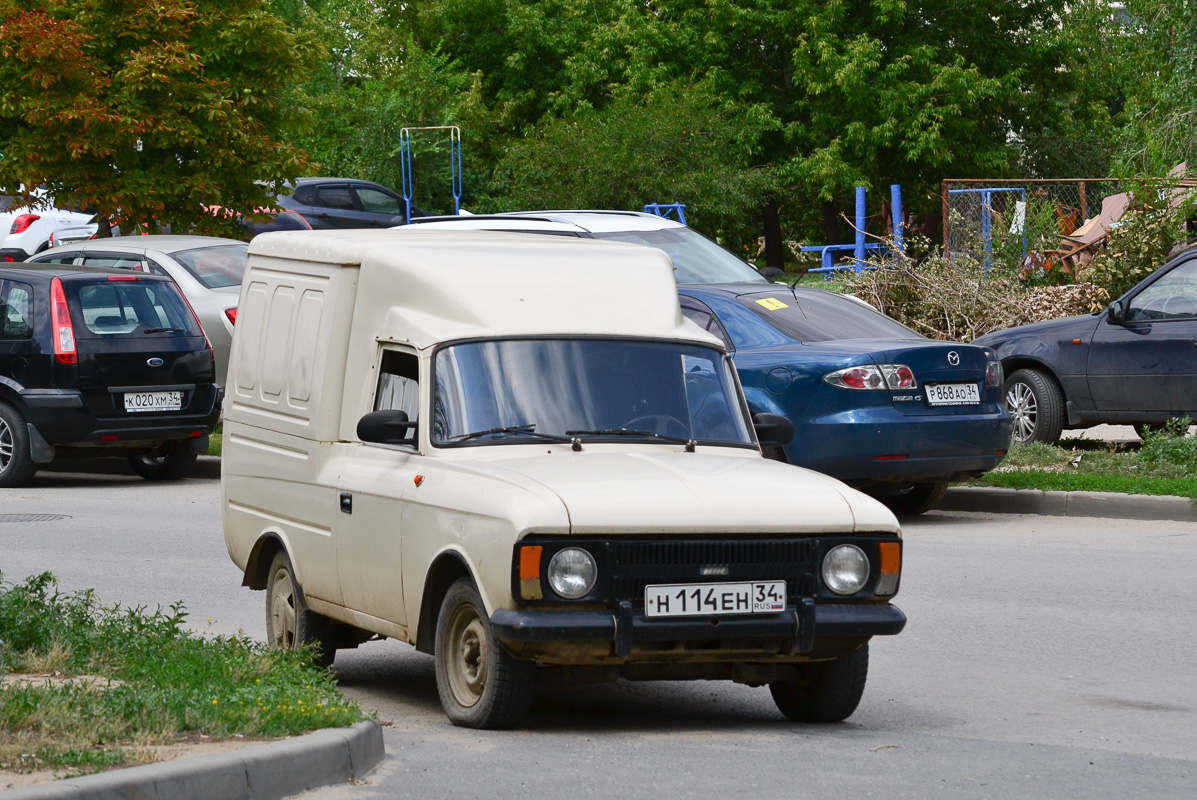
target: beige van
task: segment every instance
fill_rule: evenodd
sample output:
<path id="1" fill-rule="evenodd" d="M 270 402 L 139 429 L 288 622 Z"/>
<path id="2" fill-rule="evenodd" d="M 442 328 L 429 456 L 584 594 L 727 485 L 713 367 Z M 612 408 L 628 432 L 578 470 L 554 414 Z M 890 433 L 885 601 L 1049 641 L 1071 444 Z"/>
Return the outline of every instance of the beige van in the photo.
<path id="1" fill-rule="evenodd" d="M 250 245 L 230 363 L 224 418 L 222 509 L 228 551 L 250 587 L 266 590 L 268 640 L 283 648 L 313 642 L 322 662 L 377 635 L 401 640 L 434 657 L 441 704 L 455 725 L 501 728 L 518 722 L 539 674 L 572 681 L 628 679 L 727 679 L 770 688 L 780 710 L 795 721 L 834 721 L 852 714 L 864 692 L 870 636 L 899 633 L 906 618 L 890 601 L 898 590 L 902 550 L 898 523 L 884 506 L 828 477 L 762 458 L 759 445 L 788 441 L 794 430 L 783 417 L 749 416 L 731 361 L 719 342 L 681 316 L 671 264 L 663 252 L 634 245 L 566 238 L 470 232 L 356 230 L 271 233 Z"/>

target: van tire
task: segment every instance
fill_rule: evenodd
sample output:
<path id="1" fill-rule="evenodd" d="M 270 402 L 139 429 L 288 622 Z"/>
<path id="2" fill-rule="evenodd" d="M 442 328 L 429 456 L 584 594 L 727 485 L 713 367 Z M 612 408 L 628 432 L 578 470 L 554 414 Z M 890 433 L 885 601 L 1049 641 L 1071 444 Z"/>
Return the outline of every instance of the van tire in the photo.
<path id="1" fill-rule="evenodd" d="M 0 488 L 17 487 L 25 485 L 31 480 L 37 469 L 37 465 L 32 459 L 26 421 L 18 409 L 6 403 L 0 403 Z"/>
<path id="2" fill-rule="evenodd" d="M 868 671 L 868 644 L 854 654 L 830 661 L 799 665 L 801 674 L 798 679 L 772 682 L 769 689 L 778 708 L 786 717 L 796 722 L 829 723 L 842 721 L 854 713 L 863 695 Z"/>
<path id="3" fill-rule="evenodd" d="M 461 577 L 450 586 L 441 604 L 437 619 L 435 649 L 435 670 L 438 693 L 445 713 L 454 725 L 479 729 L 499 729 L 511 727 L 523 718 L 529 705 L 534 681 L 534 663 L 516 660 L 495 637 L 483 603 L 473 581 L 468 577 Z"/>
<path id="4" fill-rule="evenodd" d="M 336 650 L 330 620 L 309 610 L 297 582 L 289 559 L 285 551 L 279 550 L 272 560 L 267 582 L 266 603 L 266 619 L 267 641 L 271 647 L 282 649 L 298 649 L 307 644 L 314 645 L 314 663 L 323 669 L 333 664 Z"/>
<path id="5" fill-rule="evenodd" d="M 138 454 L 127 459 L 134 472 L 148 480 L 176 480 L 190 472 L 197 460 L 197 454 L 191 451 L 189 441 L 181 440 L 168 443 L 161 452 Z"/>

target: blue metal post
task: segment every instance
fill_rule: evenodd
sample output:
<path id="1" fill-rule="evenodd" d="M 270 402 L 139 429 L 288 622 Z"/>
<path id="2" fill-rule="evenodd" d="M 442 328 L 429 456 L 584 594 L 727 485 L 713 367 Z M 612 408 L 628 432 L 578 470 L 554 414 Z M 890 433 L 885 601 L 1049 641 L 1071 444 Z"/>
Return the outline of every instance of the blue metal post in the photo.
<path id="1" fill-rule="evenodd" d="M 413 194 L 413 182 L 411 164 L 411 150 L 410 135 L 407 129 L 402 129 L 401 134 L 401 157 L 402 185 L 406 208 L 405 222 L 410 225 L 411 217 L 411 201 Z"/>
<path id="2" fill-rule="evenodd" d="M 893 236 L 895 251 L 895 259 L 904 252 L 903 233 L 903 217 L 900 185 L 891 185 L 891 197 L 893 228 Z"/>
<path id="3" fill-rule="evenodd" d="M 1027 197 L 1025 187 L 1022 191 L 1022 198 L 1024 209 L 1024 213 L 1022 229 L 1023 257 L 1023 263 L 1025 263 L 1028 254 L 1027 245 L 1027 235 L 1026 235 L 1029 210 L 1029 206 L 1027 202 Z"/>
<path id="4" fill-rule="evenodd" d="M 985 190 L 982 194 L 982 233 L 984 245 L 984 270 L 987 274 L 990 268 L 992 247 L 992 196 L 990 190 Z"/>
<path id="5" fill-rule="evenodd" d="M 455 126 L 450 129 L 451 159 L 452 185 L 452 193 L 455 200 L 455 213 L 460 215 L 460 204 L 462 193 L 461 139 L 460 130 Z"/>
<path id="6" fill-rule="evenodd" d="M 858 272 L 862 271 L 865 257 L 865 239 L 866 211 L 866 190 L 864 186 L 856 186 L 855 253 L 855 268 Z"/>

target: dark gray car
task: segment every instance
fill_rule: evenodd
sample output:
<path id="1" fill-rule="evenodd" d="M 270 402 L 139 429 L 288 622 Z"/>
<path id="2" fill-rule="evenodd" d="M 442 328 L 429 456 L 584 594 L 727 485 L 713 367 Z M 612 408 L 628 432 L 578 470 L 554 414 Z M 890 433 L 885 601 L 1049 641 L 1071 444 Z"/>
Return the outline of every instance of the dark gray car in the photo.
<path id="1" fill-rule="evenodd" d="M 298 213 L 315 229 L 389 227 L 404 224 L 406 220 L 406 202 L 402 196 L 381 184 L 363 180 L 329 177 L 310 177 L 297 180 L 292 194 L 278 197 L 278 205 Z M 412 216 L 423 216 L 424 212 L 412 206 Z"/>
<path id="2" fill-rule="evenodd" d="M 1014 424 L 1014 441 L 1055 443 L 1064 428 L 1082 428 L 1102 423 L 1133 424 L 1141 434 L 1144 426 L 1186 416 L 1197 419 L 1197 248 L 1176 257 L 1099 313 L 1047 321 L 994 332 L 974 342 L 995 349 L 1006 373 L 1005 396 Z"/>

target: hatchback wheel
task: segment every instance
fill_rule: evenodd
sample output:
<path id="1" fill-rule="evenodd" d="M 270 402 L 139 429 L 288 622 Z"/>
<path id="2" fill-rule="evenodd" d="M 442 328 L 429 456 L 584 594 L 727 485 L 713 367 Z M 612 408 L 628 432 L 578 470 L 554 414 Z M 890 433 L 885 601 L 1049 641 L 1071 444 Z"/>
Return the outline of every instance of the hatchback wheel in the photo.
<path id="1" fill-rule="evenodd" d="M 23 416 L 18 409 L 5 403 L 0 403 L 0 487 L 17 487 L 27 484 L 36 471 L 37 465 L 33 462 L 29 446 L 28 430 Z"/>
<path id="2" fill-rule="evenodd" d="M 1005 402 L 1013 423 L 1012 439 L 1019 444 L 1038 442 L 1053 444 L 1059 440 L 1063 426 L 1064 401 L 1062 395 L 1053 378 L 1039 369 L 1022 369 L 1014 372 L 1004 383 Z"/>
<path id="3" fill-rule="evenodd" d="M 137 474 L 148 480 L 172 480 L 181 478 L 190 471 L 197 459 L 197 454 L 191 451 L 189 441 L 169 442 L 161 451 L 133 456 L 128 459 L 130 465 Z"/>

